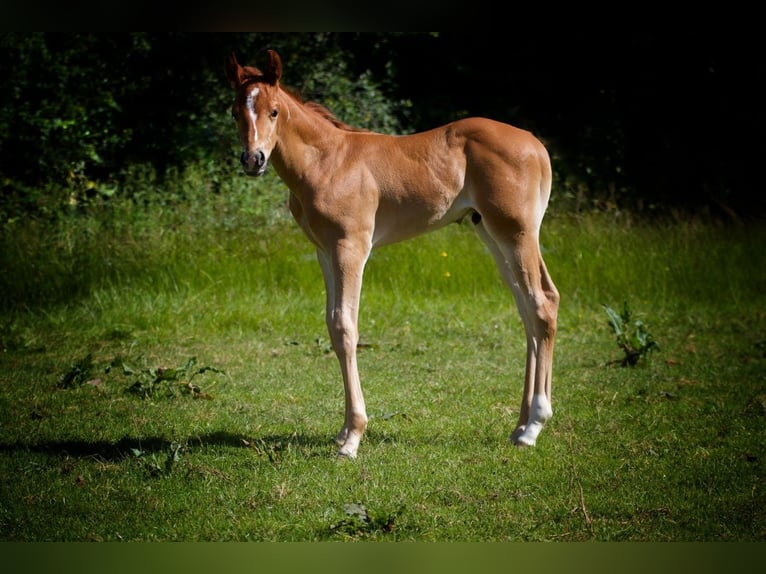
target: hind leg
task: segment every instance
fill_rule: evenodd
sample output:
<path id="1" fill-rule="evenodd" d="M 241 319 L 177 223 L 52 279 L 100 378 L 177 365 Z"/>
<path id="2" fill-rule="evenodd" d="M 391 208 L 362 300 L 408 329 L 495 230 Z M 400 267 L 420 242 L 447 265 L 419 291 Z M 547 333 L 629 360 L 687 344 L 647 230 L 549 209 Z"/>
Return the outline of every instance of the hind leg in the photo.
<path id="1" fill-rule="evenodd" d="M 538 254 L 538 266 L 541 290 L 535 290 L 534 294 L 522 291 L 521 296 L 527 304 L 525 326 L 527 333 L 528 359 L 527 372 L 525 378 L 525 391 L 518 423 L 510 439 L 519 446 L 533 446 L 545 423 L 553 415 L 551 391 L 553 350 L 557 323 L 557 314 L 559 302 L 559 295 L 549 275 L 542 259 Z"/>
<path id="2" fill-rule="evenodd" d="M 557 322 L 559 295 L 541 256 L 536 233 L 521 231 L 503 233 L 481 221 L 476 227 L 478 234 L 490 249 L 502 278 L 511 290 L 524 325 L 527 345 L 524 390 L 522 398 L 519 419 L 510 439 L 519 446 L 533 446 L 546 421 L 552 416 L 551 388 L 553 351 Z"/>

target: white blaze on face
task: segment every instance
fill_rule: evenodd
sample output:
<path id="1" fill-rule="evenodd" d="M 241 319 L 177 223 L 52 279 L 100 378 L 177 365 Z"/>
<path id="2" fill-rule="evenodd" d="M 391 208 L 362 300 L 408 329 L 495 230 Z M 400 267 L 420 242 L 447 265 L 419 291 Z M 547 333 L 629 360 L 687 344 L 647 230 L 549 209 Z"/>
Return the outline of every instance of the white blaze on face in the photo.
<path id="1" fill-rule="evenodd" d="M 259 93 L 259 88 L 255 87 L 248 95 L 246 99 L 246 108 L 250 118 L 254 133 L 254 141 L 257 141 L 258 137 L 256 124 L 257 114 L 255 111 L 254 102 Z"/>

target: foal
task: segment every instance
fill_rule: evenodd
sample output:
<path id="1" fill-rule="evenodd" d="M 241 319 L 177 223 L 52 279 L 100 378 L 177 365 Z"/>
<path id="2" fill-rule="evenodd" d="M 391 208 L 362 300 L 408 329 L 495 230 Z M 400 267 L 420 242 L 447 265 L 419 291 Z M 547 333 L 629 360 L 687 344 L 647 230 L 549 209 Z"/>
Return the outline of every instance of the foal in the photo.
<path id="1" fill-rule="evenodd" d="M 269 160 L 290 190 L 289 205 L 293 217 L 315 245 L 326 288 L 326 322 L 343 377 L 345 396 L 345 420 L 336 438 L 340 456 L 355 457 L 368 421 L 357 366 L 358 316 L 364 266 L 374 247 L 401 241 L 438 228 L 469 215 L 480 238 L 486 243 L 506 284 L 511 289 L 524 324 L 527 339 L 526 372 L 519 419 L 510 439 L 517 445 L 534 445 L 543 425 L 551 416 L 551 374 L 559 295 L 543 261 L 539 246 L 539 230 L 550 195 L 552 174 L 549 156 L 542 143 L 526 131 L 484 118 L 466 118 L 428 131 L 405 136 L 392 136 L 358 130 L 341 122 L 318 104 L 304 103 L 280 87 L 283 65 L 276 51 L 268 50 L 265 70 L 241 66 L 232 52 L 226 63 L 227 77 L 236 94 L 232 110 L 242 145 L 241 163 L 248 176 L 263 175 Z"/>

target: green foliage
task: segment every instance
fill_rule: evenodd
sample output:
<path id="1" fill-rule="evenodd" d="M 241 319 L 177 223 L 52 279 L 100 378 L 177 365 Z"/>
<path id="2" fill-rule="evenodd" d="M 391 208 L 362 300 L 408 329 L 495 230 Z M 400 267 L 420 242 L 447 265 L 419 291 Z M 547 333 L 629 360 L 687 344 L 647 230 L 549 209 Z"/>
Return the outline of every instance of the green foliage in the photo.
<path id="1" fill-rule="evenodd" d="M 0 70 L 4 79 L 0 92 L 4 104 L 0 112 L 0 130 L 3 153 L 0 173 L 17 176 L 28 182 L 57 181 L 64 183 L 95 168 L 104 166 L 108 158 L 119 153 L 131 136 L 131 130 L 120 125 L 121 102 L 141 87 L 135 80 L 126 81 L 124 65 L 119 67 L 117 57 L 125 53 L 130 37 L 120 35 L 13 33 L 0 36 Z"/>
<path id="2" fill-rule="evenodd" d="M 610 326 L 616 338 L 617 345 L 621 348 L 625 355 L 622 359 L 617 361 L 623 366 L 635 366 L 640 358 L 650 352 L 659 348 L 653 337 L 647 330 L 642 320 L 633 318 L 627 302 L 624 302 L 622 312 L 619 313 L 607 305 L 602 305 L 608 317 Z"/>
<path id="3" fill-rule="evenodd" d="M 192 382 L 196 376 L 209 372 L 223 374 L 222 370 L 210 366 L 196 367 L 196 357 L 191 357 L 183 367 L 176 368 L 162 367 L 145 369 L 137 373 L 121 359 L 118 363 L 125 375 L 137 375 L 135 382 L 129 387 L 128 391 L 143 398 L 154 397 L 161 388 L 165 388 L 167 394 L 176 397 L 179 391 L 186 393 L 196 398 L 213 398 L 210 394 L 202 391 L 200 387 Z M 164 383 L 175 383 L 169 386 Z"/>
<path id="4" fill-rule="evenodd" d="M 401 107 L 406 109 L 411 104 L 407 101 L 397 102 L 388 101 L 369 71 L 365 71 L 356 77 L 351 74 L 346 63 L 340 60 L 337 65 L 330 67 L 315 67 L 311 74 L 302 79 L 300 92 L 307 98 L 320 102 L 346 123 L 379 132 L 395 134 L 403 131 L 400 122 Z"/>
<path id="5" fill-rule="evenodd" d="M 180 392 L 196 398 L 212 399 L 211 395 L 203 390 L 193 382 L 196 377 L 208 373 L 225 374 L 223 370 L 209 366 L 198 367 L 196 357 L 190 357 L 183 366 L 178 368 L 166 367 L 151 367 L 137 370 L 131 366 L 121 357 L 116 357 L 104 369 L 104 376 L 110 375 L 115 367 L 122 376 L 130 377 L 134 382 L 127 388 L 127 392 L 143 398 L 159 397 L 161 388 L 165 391 L 164 395 L 176 397 Z M 86 383 L 96 386 L 106 384 L 102 379 L 94 377 L 93 353 L 89 353 L 84 357 L 76 361 L 73 366 L 59 377 L 58 387 L 66 389 Z"/>
<path id="6" fill-rule="evenodd" d="M 3 33 L 0 38 L 0 98 L 5 103 L 0 111 L 0 187 L 0 221 L 38 215 L 49 221 L 75 208 L 81 211 L 118 199 L 157 202 L 169 202 L 167 188 L 180 187 L 179 176 L 191 172 L 204 173 L 205 180 L 170 197 L 188 194 L 190 188 L 223 193 L 236 177 L 237 139 L 229 111 L 232 95 L 223 71 L 224 56 L 234 49 L 246 64 L 260 65 L 266 47 L 279 49 L 288 60 L 285 83 L 328 106 L 344 121 L 390 132 L 400 131 L 399 117 L 406 103 L 388 99 L 369 70 L 352 68 L 347 63 L 353 57 L 339 46 L 339 34 L 267 34 L 263 35 L 191 34 Z"/>
<path id="7" fill-rule="evenodd" d="M 89 354 L 76 362 L 71 368 L 59 378 L 58 386 L 62 388 L 68 388 L 72 386 L 84 383 L 90 378 L 93 365 L 93 361 L 92 354 Z"/>
<path id="8" fill-rule="evenodd" d="M 341 534 L 345 537 L 355 539 L 359 538 L 363 539 L 367 535 L 380 533 L 384 534 L 392 531 L 395 527 L 397 519 L 404 511 L 404 506 L 392 513 L 386 512 L 370 512 L 363 504 L 355 503 L 347 503 L 343 505 L 345 517 L 331 525 L 328 530 L 331 535 Z"/>
<path id="9" fill-rule="evenodd" d="M 181 454 L 186 446 L 179 442 L 175 442 L 170 445 L 167 453 L 163 457 L 163 453 L 153 452 L 149 453 L 139 447 L 130 449 L 133 456 L 140 461 L 148 476 L 152 478 L 169 476 L 177 465 L 181 460 Z"/>

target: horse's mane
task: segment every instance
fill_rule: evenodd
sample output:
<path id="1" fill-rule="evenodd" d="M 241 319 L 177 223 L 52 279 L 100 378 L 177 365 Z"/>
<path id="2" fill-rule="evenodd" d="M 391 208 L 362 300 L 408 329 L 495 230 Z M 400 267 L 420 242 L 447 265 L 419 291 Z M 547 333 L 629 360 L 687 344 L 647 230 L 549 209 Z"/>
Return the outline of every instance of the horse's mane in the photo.
<path id="1" fill-rule="evenodd" d="M 369 132 L 368 129 L 353 126 L 344 122 L 339 119 L 325 106 L 315 101 L 303 101 L 295 90 L 282 86 L 282 90 L 294 100 L 308 110 L 323 119 L 330 122 L 336 127 L 345 131 L 358 132 Z"/>
<path id="2" fill-rule="evenodd" d="M 281 89 L 297 103 L 326 121 L 330 122 L 334 126 L 345 131 L 358 132 L 369 132 L 370 130 L 353 126 L 344 122 L 339 119 L 327 108 L 323 105 L 313 101 L 305 101 L 295 89 L 280 85 Z M 245 81 L 264 81 L 264 74 L 257 68 L 249 66 L 245 66 L 246 77 Z"/>
<path id="3" fill-rule="evenodd" d="M 301 102 L 298 100 L 307 109 L 315 113 L 324 119 L 330 122 L 335 126 L 345 131 L 360 132 L 369 132 L 370 130 L 363 128 L 350 125 L 338 119 L 331 111 L 321 104 L 311 101 L 305 102 Z"/>

